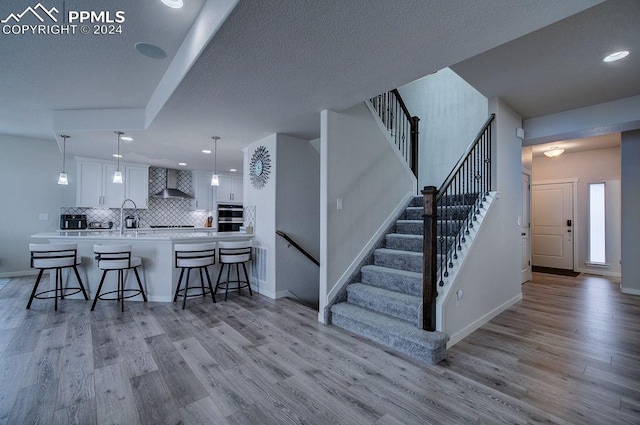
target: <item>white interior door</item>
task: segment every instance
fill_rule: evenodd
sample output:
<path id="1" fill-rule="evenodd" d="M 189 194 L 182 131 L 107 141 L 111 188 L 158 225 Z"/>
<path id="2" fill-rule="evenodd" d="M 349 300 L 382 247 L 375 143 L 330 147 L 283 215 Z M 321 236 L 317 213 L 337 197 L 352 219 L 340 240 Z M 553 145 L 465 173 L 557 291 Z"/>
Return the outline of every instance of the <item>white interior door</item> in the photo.
<path id="1" fill-rule="evenodd" d="M 532 263 L 536 266 L 548 267 L 573 270 L 573 258 L 574 254 L 573 243 L 574 236 L 573 231 L 574 220 L 573 203 L 573 183 L 564 183 L 544 184 L 532 186 Z"/>
<path id="2" fill-rule="evenodd" d="M 530 179 L 530 175 L 522 172 L 522 192 L 523 200 L 521 222 L 522 255 L 521 268 L 522 277 L 521 278 L 521 282 L 523 283 L 531 279 L 531 254 L 530 231 L 531 192 Z"/>

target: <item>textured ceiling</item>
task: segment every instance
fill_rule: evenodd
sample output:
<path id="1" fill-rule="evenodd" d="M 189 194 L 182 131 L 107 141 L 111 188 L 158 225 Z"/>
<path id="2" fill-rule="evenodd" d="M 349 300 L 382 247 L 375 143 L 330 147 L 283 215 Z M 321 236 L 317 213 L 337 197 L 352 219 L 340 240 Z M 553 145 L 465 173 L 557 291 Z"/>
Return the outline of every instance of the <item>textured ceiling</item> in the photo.
<path id="1" fill-rule="evenodd" d="M 452 69 L 488 98 L 501 97 L 525 119 L 546 115 L 633 96 L 640 94 L 640 0 L 610 0 L 592 8 L 454 65 Z M 605 63 L 601 60 L 606 55 L 619 50 L 630 50 L 633 54 L 620 62 Z"/>
<path id="2" fill-rule="evenodd" d="M 178 161 L 187 162 L 190 169 L 212 170 L 212 158 L 199 152 L 212 146 L 211 135 L 220 135 L 218 169 L 242 168 L 240 148 L 271 133 L 280 132 L 307 138 L 319 137 L 320 110 L 346 108 L 369 97 L 467 59 L 598 4 L 601 0 L 576 0 L 559 2 L 555 0 L 488 0 L 473 2 L 466 0 L 395 1 L 379 0 L 324 1 L 298 0 L 241 0 L 183 79 L 148 128 L 124 129 L 136 140 L 123 145 L 125 160 L 175 168 Z M 185 9 L 167 9 L 157 0 L 99 2 L 113 9 L 126 9 L 128 33 L 122 37 L 84 38 L 0 37 L 0 51 L 3 55 L 1 87 L 5 99 L 13 99 L 0 105 L 0 133 L 54 140 L 51 111 L 63 109 L 144 108 L 198 13 L 215 0 L 185 2 Z M 69 154 L 109 159 L 115 148 L 114 129 L 97 127 L 67 132 L 72 136 L 66 147 Z M 150 41 L 163 47 L 170 54 L 166 61 L 155 61 L 139 55 L 131 48 L 135 41 Z M 31 3 L 9 1 L 0 5 L 0 18 Z M 67 0 L 68 9 L 87 2 Z"/>

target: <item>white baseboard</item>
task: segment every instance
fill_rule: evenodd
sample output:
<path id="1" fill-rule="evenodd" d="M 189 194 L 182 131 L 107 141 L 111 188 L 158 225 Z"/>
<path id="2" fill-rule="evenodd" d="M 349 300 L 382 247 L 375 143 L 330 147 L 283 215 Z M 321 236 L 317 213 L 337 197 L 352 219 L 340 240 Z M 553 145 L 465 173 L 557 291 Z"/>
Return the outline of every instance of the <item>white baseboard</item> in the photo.
<path id="1" fill-rule="evenodd" d="M 33 276 L 38 274 L 38 270 L 28 270 L 24 271 L 19 271 L 0 273 L 0 278 L 9 278 L 16 277 L 29 276 Z"/>
<path id="2" fill-rule="evenodd" d="M 640 296 L 640 289 L 632 288 L 626 288 L 622 286 L 620 286 L 621 293 L 625 294 L 632 295 Z"/>
<path id="3" fill-rule="evenodd" d="M 447 350 L 463 339 L 498 315 L 518 302 L 523 299 L 522 293 L 521 293 L 502 304 L 468 325 L 464 328 L 452 335 L 447 345 Z"/>

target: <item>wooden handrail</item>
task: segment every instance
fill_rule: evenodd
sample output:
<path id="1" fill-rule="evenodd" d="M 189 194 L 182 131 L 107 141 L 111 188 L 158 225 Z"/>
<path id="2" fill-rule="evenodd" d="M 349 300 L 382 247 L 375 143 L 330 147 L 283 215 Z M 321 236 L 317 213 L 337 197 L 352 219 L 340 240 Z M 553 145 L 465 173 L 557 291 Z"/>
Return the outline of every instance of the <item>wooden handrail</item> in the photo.
<path id="1" fill-rule="evenodd" d="M 289 244 L 293 246 L 297 249 L 310 260 L 315 264 L 320 267 L 320 262 L 316 259 L 291 238 L 290 236 L 283 232 L 279 230 L 276 230 L 276 234 L 279 236 L 283 237 Z"/>

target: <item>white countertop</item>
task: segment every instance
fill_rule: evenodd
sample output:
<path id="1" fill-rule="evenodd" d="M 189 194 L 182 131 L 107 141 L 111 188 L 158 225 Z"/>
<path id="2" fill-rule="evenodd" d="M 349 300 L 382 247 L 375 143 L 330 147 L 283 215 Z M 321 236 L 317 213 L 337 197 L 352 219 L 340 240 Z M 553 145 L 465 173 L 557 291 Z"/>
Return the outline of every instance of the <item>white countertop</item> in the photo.
<path id="1" fill-rule="evenodd" d="M 56 232 L 45 232 L 32 235 L 32 238 L 53 239 L 84 240 L 123 240 L 132 241 L 136 240 L 145 241 L 164 241 L 187 240 L 201 239 L 218 240 L 244 240 L 253 238 L 254 235 L 235 232 L 218 232 L 211 230 L 204 230 L 210 228 L 166 229 L 130 229 L 125 231 L 123 237 L 118 230 L 63 230 Z"/>

